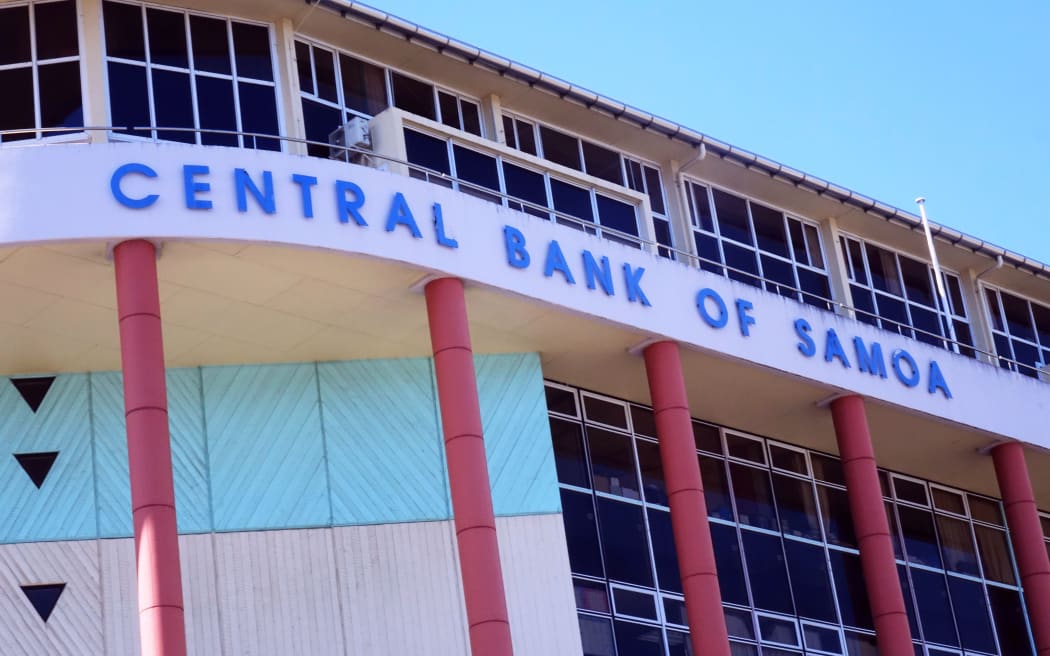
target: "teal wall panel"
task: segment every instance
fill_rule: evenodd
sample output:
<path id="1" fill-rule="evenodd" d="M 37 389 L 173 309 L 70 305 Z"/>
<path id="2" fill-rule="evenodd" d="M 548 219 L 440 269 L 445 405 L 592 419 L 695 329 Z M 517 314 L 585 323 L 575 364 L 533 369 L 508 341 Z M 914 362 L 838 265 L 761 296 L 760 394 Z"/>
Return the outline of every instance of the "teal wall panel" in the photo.
<path id="1" fill-rule="evenodd" d="M 534 354 L 506 354 L 474 357 L 494 508 L 496 515 L 511 515 L 560 512 L 560 501 L 541 368 L 538 356 Z"/>
<path id="2" fill-rule="evenodd" d="M 334 524 L 352 524 L 438 520 L 450 517 L 443 449 L 430 359 L 401 359 L 325 363 L 318 365 L 324 426 L 328 451 Z"/>
<path id="3" fill-rule="evenodd" d="M 330 525 L 331 517 L 319 407 L 316 365 L 310 364 L 221 367 L 209 367 L 202 370 L 205 421 L 210 468 L 215 531 L 222 531 L 321 526 Z"/>
<path id="4" fill-rule="evenodd" d="M 35 415 L 7 378 L 0 378 L 0 543 L 93 538 L 96 533 L 94 485 L 90 423 L 88 375 L 58 375 Z M 59 454 L 41 487 L 37 488 L 13 456 L 17 453 L 31 453 L 55 451 Z"/>
<path id="5" fill-rule="evenodd" d="M 200 369 L 169 369 L 166 378 L 168 397 L 169 421 L 178 526 L 181 533 L 198 533 L 211 531 L 210 502 L 208 488 L 206 446 L 203 428 L 203 409 L 201 403 Z M 123 398 L 122 377 L 119 372 L 91 373 L 93 431 L 95 442 L 95 466 L 97 478 L 98 532 L 101 538 L 132 536 L 131 508 Z"/>

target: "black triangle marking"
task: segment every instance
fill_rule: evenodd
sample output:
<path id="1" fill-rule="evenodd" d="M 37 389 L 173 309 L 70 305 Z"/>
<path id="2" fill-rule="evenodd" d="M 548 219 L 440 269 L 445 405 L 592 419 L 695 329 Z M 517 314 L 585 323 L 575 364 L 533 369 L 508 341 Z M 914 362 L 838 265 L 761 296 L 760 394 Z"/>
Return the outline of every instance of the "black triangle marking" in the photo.
<path id="1" fill-rule="evenodd" d="M 11 382 L 34 413 L 38 410 L 56 377 L 52 376 L 50 377 L 38 377 L 10 379 Z"/>
<path id="2" fill-rule="evenodd" d="M 42 486 L 59 454 L 58 450 L 50 452 L 41 452 L 33 453 L 13 454 L 15 458 L 38 489 Z"/>
<path id="3" fill-rule="evenodd" d="M 46 624 L 66 586 L 66 583 L 55 584 L 33 585 L 19 586 L 40 617 Z"/>

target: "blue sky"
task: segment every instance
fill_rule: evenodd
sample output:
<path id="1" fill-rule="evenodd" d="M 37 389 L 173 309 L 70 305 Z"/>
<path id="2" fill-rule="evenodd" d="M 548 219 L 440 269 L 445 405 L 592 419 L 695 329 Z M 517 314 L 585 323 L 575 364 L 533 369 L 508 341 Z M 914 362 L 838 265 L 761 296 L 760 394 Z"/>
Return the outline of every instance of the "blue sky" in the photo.
<path id="1" fill-rule="evenodd" d="M 418 0 L 371 0 L 380 9 L 914 213 L 914 197 L 926 196 L 929 218 L 1046 263 L 1050 258 L 1050 91 L 1050 1 L 1010 0 L 998 3 L 963 0 L 884 0 L 866 3 L 817 0 L 790 3 L 737 0 L 715 3 L 695 1 L 543 0 L 515 3 L 463 0 L 446 3 Z"/>

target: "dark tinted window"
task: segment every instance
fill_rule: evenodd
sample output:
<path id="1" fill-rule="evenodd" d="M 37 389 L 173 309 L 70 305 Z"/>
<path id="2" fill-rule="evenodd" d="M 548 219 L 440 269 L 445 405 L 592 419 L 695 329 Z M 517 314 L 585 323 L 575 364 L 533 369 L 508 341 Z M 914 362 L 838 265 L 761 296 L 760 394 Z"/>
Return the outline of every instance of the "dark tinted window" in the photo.
<path id="1" fill-rule="evenodd" d="M 786 539 L 784 543 L 794 600 L 797 612 L 800 616 L 834 623 L 838 622 L 834 596 L 831 585 L 824 548 Z"/>
<path id="2" fill-rule="evenodd" d="M 232 25 L 232 32 L 238 76 L 269 81 L 273 81 L 273 68 L 270 53 L 269 29 L 260 25 L 251 25 L 235 22 Z"/>
<path id="3" fill-rule="evenodd" d="M 579 144 L 577 138 L 541 125 L 540 132 L 543 149 L 543 157 L 555 163 L 578 170 L 582 170 L 580 159 Z"/>
<path id="4" fill-rule="evenodd" d="M 387 107 L 386 91 L 384 71 L 380 67 L 340 54 L 339 59 L 345 106 L 358 112 L 371 116 L 379 113 Z"/>
<path id="5" fill-rule="evenodd" d="M 193 111 L 190 75 L 186 73 L 157 69 L 152 71 L 153 91 L 156 104 L 156 125 L 166 127 L 193 127 Z M 191 131 L 176 131 L 158 131 L 158 138 L 166 140 L 196 143 L 196 135 Z"/>
<path id="6" fill-rule="evenodd" d="M 722 598 L 724 602 L 744 605 L 749 605 L 748 597 L 741 558 L 741 553 L 736 528 L 713 522 L 710 527 L 715 554 L 719 585 Z"/>
<path id="7" fill-rule="evenodd" d="M 238 86 L 242 125 L 243 132 L 275 135 L 279 135 L 276 101 L 273 88 L 265 86 L 241 81 Z M 272 150 L 280 150 L 280 142 L 276 139 L 268 139 L 252 136 L 245 136 L 245 145 L 249 147 Z"/>
<path id="8" fill-rule="evenodd" d="M 620 185 L 624 183 L 619 154 L 611 150 L 583 140 L 582 146 L 586 171 L 589 174 Z"/>
<path id="9" fill-rule="evenodd" d="M 238 137 L 233 134 L 226 134 L 220 131 L 237 131 L 237 122 L 233 94 L 233 84 L 231 80 L 197 76 L 196 81 L 202 144 L 234 146 L 238 145 Z"/>
<path id="10" fill-rule="evenodd" d="M 38 68 L 39 82 L 41 127 L 71 127 L 84 125 L 80 81 L 80 69 L 78 61 L 43 65 Z"/>
<path id="11" fill-rule="evenodd" d="M 915 594 L 919 617 L 925 638 L 930 641 L 955 646 L 959 644 L 948 595 L 944 574 L 911 567 L 911 576 Z"/>
<path id="12" fill-rule="evenodd" d="M 449 175 L 452 173 L 449 163 L 447 145 L 445 141 L 421 133 L 413 130 L 405 129 L 405 142 L 408 162 Z"/>
<path id="13" fill-rule="evenodd" d="M 436 119 L 433 87 L 429 84 L 397 73 L 391 73 L 394 105 L 399 108 L 435 121 Z"/>
<path id="14" fill-rule="evenodd" d="M 37 60 L 74 56 L 79 53 L 75 3 L 71 0 L 66 0 L 61 2 L 51 2 L 34 5 L 35 21 L 37 27 L 36 40 Z M 17 37 L 13 38 L 16 51 L 22 47 L 21 41 Z M 0 43 L 5 43 L 5 35 L 0 35 Z M 6 20 L 0 14 L 0 25 Z"/>
<path id="15" fill-rule="evenodd" d="M 561 494 L 562 510 L 571 569 L 575 573 L 599 577 L 604 575 L 592 495 L 562 489 Z"/>
<path id="16" fill-rule="evenodd" d="M 137 127 L 151 124 L 148 101 L 146 74 L 145 68 L 125 64 L 110 62 L 108 66 L 108 80 L 111 102 L 111 119 L 114 126 Z M 142 132 L 138 133 L 127 132 L 144 136 Z M 113 99 L 120 99 L 119 102 L 112 102 Z M 10 88 L 6 84 L 3 88 Z"/>
<path id="17" fill-rule="evenodd" d="M 226 21 L 194 15 L 190 16 L 191 38 L 193 47 L 194 63 L 197 69 L 210 72 L 224 74 L 232 74 L 230 59 L 228 35 Z"/>
<path id="18" fill-rule="evenodd" d="M 678 565 L 670 514 L 665 511 L 651 508 L 647 510 L 652 541 L 653 554 L 655 559 L 659 585 L 662 590 L 682 593 L 682 587 Z"/>
<path id="19" fill-rule="evenodd" d="M 107 56 L 141 61 L 145 61 L 145 42 L 143 34 L 143 26 L 142 7 L 113 2 L 103 2 L 103 17 L 106 28 L 105 33 L 106 52 Z M 4 43 L 5 39 L 0 39 L 0 43 Z M 24 34 L 28 35 L 28 28 Z"/>
<path id="20" fill-rule="evenodd" d="M 632 584 L 651 587 L 653 582 L 645 524 L 641 507 L 600 497 L 595 499 L 597 505 L 602 546 L 608 578 Z"/>
<path id="21" fill-rule="evenodd" d="M 843 625 L 866 629 L 874 628 L 859 556 L 829 548 L 828 553 Z"/>
<path id="22" fill-rule="evenodd" d="M 149 39 L 150 59 L 152 63 L 183 68 L 189 68 L 189 58 L 186 37 L 185 15 L 181 13 L 147 8 L 146 13 Z"/>
<path id="23" fill-rule="evenodd" d="M 582 487 L 589 487 L 589 475 L 584 454 L 582 435 L 582 427 L 574 422 L 551 418 L 550 423 L 558 480 L 562 483 Z"/>
<path id="24" fill-rule="evenodd" d="M 748 219 L 746 202 L 743 198 L 715 189 L 712 190 L 721 236 L 727 238 L 744 243 L 753 244 Z"/>
<path id="25" fill-rule="evenodd" d="M 748 578 L 756 608 L 789 614 L 794 614 L 791 592 L 788 582 L 786 564 L 779 537 L 746 530 L 742 530 L 741 534 L 748 572 Z"/>
<path id="26" fill-rule="evenodd" d="M 0 70 L 0 88 L 4 89 L 7 96 L 4 102 L 0 104 L 0 130 L 11 130 L 35 127 L 34 103 L 33 98 L 33 72 L 31 67 Z M 34 138 L 34 133 L 3 135 L 3 141 L 11 141 Z"/>

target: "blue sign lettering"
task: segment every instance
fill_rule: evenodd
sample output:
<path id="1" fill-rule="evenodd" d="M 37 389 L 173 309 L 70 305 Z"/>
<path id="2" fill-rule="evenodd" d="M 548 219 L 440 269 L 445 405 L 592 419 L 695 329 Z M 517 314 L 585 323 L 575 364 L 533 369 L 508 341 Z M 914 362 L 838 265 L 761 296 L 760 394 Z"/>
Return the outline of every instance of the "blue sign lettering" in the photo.
<path id="1" fill-rule="evenodd" d="M 159 199 L 159 194 L 150 194 L 140 198 L 133 198 L 126 195 L 123 191 L 121 185 L 122 180 L 129 174 L 137 174 L 151 179 L 159 177 L 157 172 L 145 164 L 137 163 L 128 163 L 117 168 L 111 177 L 110 182 L 111 193 L 118 202 L 131 209 L 143 209 L 152 205 Z"/>

